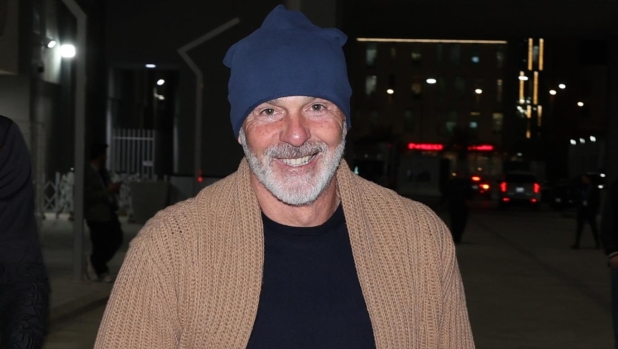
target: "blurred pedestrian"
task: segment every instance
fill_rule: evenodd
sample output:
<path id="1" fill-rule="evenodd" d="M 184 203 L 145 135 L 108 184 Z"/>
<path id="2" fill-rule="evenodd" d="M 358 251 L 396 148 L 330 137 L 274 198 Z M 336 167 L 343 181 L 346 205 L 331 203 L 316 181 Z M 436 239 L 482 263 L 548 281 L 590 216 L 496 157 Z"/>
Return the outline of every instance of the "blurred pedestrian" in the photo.
<path id="1" fill-rule="evenodd" d="M 11 349 L 37 349 L 42 347 L 47 327 L 49 300 L 49 283 L 46 269 L 44 265 L 35 216 L 35 201 L 31 173 L 31 159 L 24 140 L 16 124 L 7 118 L 0 116 L 0 348 Z"/>
<path id="2" fill-rule="evenodd" d="M 455 250 L 446 226 L 429 208 L 355 175 L 342 158 L 350 120 L 351 91 L 344 53 L 345 34 L 334 28 L 323 29 L 313 25 L 301 12 L 289 11 L 279 4 L 267 17 L 260 28 L 229 48 L 223 63 L 231 69 L 228 91 L 234 135 L 246 154 L 235 173 L 204 189 L 195 197 L 156 214 L 133 241 L 111 295 L 97 338 L 95 349 L 258 348 L 313 349 L 342 348 L 470 349 L 474 347 Z"/>
<path id="3" fill-rule="evenodd" d="M 456 244 L 460 244 L 466 227 L 469 214 L 469 209 L 467 203 L 473 196 L 472 184 L 469 178 L 468 178 L 465 170 L 460 169 L 456 173 L 456 175 L 447 182 L 442 193 L 441 202 L 441 206 L 446 206 L 449 215 L 450 225 L 450 229 L 453 239 Z"/>
<path id="4" fill-rule="evenodd" d="M 593 185 L 590 177 L 584 174 L 580 178 L 580 183 L 575 189 L 575 194 L 577 209 L 577 222 L 575 242 L 572 246 L 573 249 L 580 249 L 580 242 L 585 223 L 589 223 L 595 242 L 595 248 L 600 248 L 600 243 L 597 224 L 597 217 L 599 213 L 600 205 L 600 193 L 597 187 Z"/>
<path id="5" fill-rule="evenodd" d="M 123 234 L 117 214 L 118 207 L 116 194 L 120 191 L 121 183 L 113 183 L 108 172 L 105 167 L 107 158 L 107 144 L 96 143 L 90 147 L 90 163 L 85 172 L 84 185 L 85 207 L 85 218 L 89 227 L 92 244 L 92 253 L 89 259 L 97 280 L 109 283 L 113 282 L 114 278 L 110 272 L 107 263 L 111 260 L 122 244 Z"/>
<path id="6" fill-rule="evenodd" d="M 618 179 L 612 184 L 607 192 L 604 205 L 601 226 L 601 235 L 605 252 L 608 257 L 608 262 L 611 273 L 611 303 L 614 328 L 614 332 L 615 348 L 618 349 Z"/>

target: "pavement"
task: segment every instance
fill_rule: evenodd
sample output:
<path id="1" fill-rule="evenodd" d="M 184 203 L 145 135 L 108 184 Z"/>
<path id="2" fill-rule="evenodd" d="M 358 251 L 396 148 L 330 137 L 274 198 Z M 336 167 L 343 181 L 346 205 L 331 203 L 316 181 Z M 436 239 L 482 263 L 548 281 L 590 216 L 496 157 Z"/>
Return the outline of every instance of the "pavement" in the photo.
<path id="1" fill-rule="evenodd" d="M 596 249 L 590 233 L 585 230 L 580 250 L 570 250 L 574 237 L 575 220 L 571 213 L 557 212 L 544 208 L 538 211 L 523 209 L 496 210 L 495 204 L 480 201 L 473 203 L 469 223 L 461 245 L 456 248 L 466 294 L 470 318 L 477 348 L 488 349 L 613 349 L 610 309 L 610 290 L 609 273 L 603 253 Z M 52 285 L 50 332 L 45 349 L 81 349 L 92 348 L 100 320 L 112 285 L 93 282 L 77 282 L 72 279 L 72 223 L 63 217 L 56 221 L 52 215 L 43 221 L 41 236 Z M 122 221 L 122 225 L 125 235 L 125 242 L 120 252 L 110 264 L 113 272 L 118 272 L 129 242 L 142 226 Z M 448 217 L 439 213 L 448 223 Z"/>

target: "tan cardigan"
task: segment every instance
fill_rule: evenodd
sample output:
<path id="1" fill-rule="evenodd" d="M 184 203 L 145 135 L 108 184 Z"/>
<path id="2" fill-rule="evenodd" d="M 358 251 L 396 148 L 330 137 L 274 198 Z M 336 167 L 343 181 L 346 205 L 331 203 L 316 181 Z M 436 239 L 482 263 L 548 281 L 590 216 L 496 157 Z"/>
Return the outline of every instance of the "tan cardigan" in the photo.
<path id="1" fill-rule="evenodd" d="M 115 285 L 99 331 L 95 349 L 246 348 L 256 316 L 261 289 L 264 247 L 260 207 L 250 184 L 250 169 L 244 159 L 237 172 L 201 191 L 196 197 L 163 210 L 150 220 L 133 241 Z M 460 275 L 450 234 L 441 220 L 428 208 L 354 175 L 343 161 L 336 176 L 358 275 L 372 324 L 377 349 L 443 348 L 462 349 L 474 348 Z"/>

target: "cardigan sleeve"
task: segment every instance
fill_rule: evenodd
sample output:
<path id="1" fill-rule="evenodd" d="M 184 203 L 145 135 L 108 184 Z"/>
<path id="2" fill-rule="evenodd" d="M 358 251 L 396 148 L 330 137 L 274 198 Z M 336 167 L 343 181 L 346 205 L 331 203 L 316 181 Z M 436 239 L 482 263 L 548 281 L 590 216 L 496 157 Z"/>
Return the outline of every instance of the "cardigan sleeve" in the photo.
<path id="1" fill-rule="evenodd" d="M 441 273 L 442 295 L 442 313 L 439 334 L 439 348 L 444 349 L 471 349 L 475 348 L 474 342 L 467 309 L 464 289 L 459 269 L 455 252 L 455 247 L 452 241 L 451 235 L 444 223 L 440 222 L 438 228 L 441 233 L 437 235 L 441 238 Z"/>
<path id="2" fill-rule="evenodd" d="M 115 284 L 100 327 L 94 349 L 115 349 L 119 348 L 144 349 L 169 349 L 176 348 L 180 337 L 180 327 L 173 278 L 165 271 L 161 260 L 166 254 L 162 252 L 150 238 L 138 236 L 132 243 Z M 144 230 L 154 229 L 148 225 L 139 233 L 146 235 Z"/>

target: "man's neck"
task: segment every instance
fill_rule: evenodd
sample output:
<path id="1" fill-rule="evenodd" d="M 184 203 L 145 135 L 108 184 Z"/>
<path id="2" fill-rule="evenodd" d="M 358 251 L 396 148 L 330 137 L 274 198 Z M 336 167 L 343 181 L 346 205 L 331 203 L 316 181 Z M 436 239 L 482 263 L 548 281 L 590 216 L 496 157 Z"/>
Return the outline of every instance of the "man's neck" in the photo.
<path id="1" fill-rule="evenodd" d="M 264 186 L 252 173 L 251 176 L 251 184 L 257 197 L 261 210 L 267 217 L 276 222 L 284 225 L 300 227 L 308 227 L 321 225 L 327 221 L 336 210 L 340 202 L 337 192 L 336 178 L 333 178 L 328 186 L 315 202 L 307 205 L 299 206 L 288 205 L 279 200 L 269 191 Z"/>

